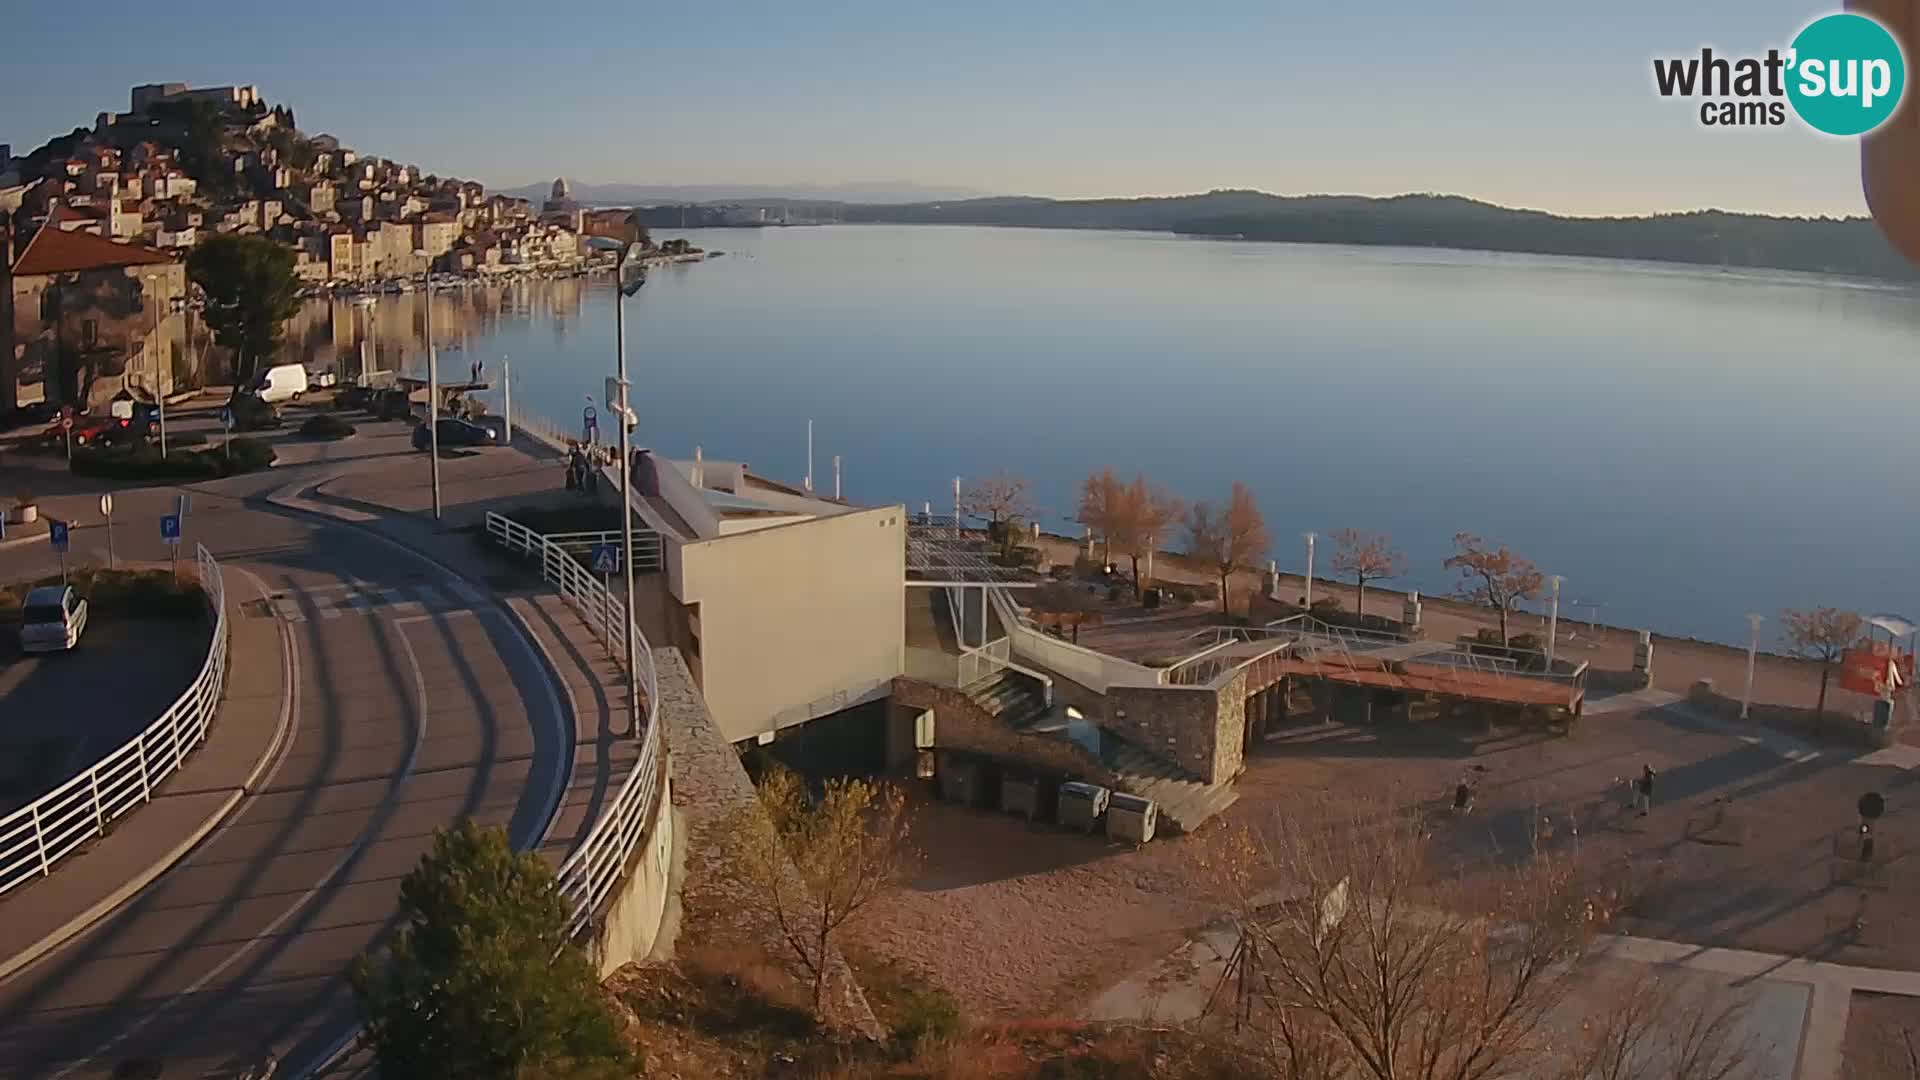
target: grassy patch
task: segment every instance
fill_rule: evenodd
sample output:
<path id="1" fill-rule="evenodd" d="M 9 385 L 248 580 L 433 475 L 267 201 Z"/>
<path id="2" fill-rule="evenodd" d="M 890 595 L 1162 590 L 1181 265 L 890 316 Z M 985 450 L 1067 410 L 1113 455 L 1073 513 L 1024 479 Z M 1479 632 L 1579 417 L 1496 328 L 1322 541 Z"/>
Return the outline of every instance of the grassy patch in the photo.
<path id="1" fill-rule="evenodd" d="M 108 570 L 99 566 L 83 564 L 70 569 L 67 582 L 88 602 L 92 614 L 155 617 L 201 618 L 206 610 L 201 587 L 191 574 L 178 580 L 167 570 Z M 59 584 L 62 578 L 57 573 L 34 580 L 0 587 L 0 620 L 16 621 L 27 594 L 33 587 Z"/>
<path id="2" fill-rule="evenodd" d="M 262 440 L 241 437 L 232 439 L 216 448 L 197 450 L 170 449 L 163 457 L 157 447 L 142 443 L 123 448 L 94 448 L 76 449 L 73 454 L 71 468 L 74 474 L 126 481 L 203 480 L 256 471 L 271 466 L 277 457 L 273 447 Z"/>

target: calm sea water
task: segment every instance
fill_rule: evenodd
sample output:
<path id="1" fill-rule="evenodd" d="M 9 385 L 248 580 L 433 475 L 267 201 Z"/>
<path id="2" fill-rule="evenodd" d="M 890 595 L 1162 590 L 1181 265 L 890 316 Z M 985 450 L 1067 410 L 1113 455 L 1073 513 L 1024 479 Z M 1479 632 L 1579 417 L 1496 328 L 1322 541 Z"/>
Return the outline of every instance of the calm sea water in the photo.
<path id="1" fill-rule="evenodd" d="M 1357 527 L 1389 531 L 1412 565 L 1401 584 L 1444 593 L 1453 583 L 1440 564 L 1459 530 L 1502 542 L 1567 580 L 1563 597 L 1608 622 L 1744 642 L 1746 613 L 1817 604 L 1920 615 L 1913 554 L 1920 524 L 1913 472 L 1920 464 L 1920 298 L 1909 292 L 1810 278 L 1614 262 L 1436 251 L 1233 243 L 1141 234 L 922 227 L 839 227 L 685 233 L 724 258 L 657 271 L 628 311 L 642 443 L 681 456 L 696 446 L 796 482 L 804 472 L 806 420 L 815 421 L 817 483 L 830 489 L 832 455 L 842 456 L 846 495 L 857 501 L 951 504 L 951 479 L 1009 468 L 1029 476 L 1047 525 L 1066 529 L 1079 481 L 1092 469 L 1139 470 L 1189 499 L 1223 499 L 1235 479 L 1257 492 L 1284 568 L 1303 566 L 1302 532 Z M 517 406 L 572 420 L 612 367 L 613 315 L 606 286 L 530 286 L 508 302 L 474 300 L 448 321 L 467 346 L 443 361 L 462 372 L 471 358 L 513 357 Z"/>

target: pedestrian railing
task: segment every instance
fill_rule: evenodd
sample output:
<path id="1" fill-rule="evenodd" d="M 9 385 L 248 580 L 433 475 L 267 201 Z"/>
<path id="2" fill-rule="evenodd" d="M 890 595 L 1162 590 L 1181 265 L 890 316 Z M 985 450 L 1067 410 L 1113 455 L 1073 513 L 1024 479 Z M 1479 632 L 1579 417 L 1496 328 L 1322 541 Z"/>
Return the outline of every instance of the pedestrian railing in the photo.
<path id="1" fill-rule="evenodd" d="M 52 872 L 59 862 L 90 841 L 105 834 L 111 823 L 150 800 L 161 783 L 176 770 L 205 738 L 223 693 L 229 650 L 229 628 L 221 568 L 202 545 L 196 551 L 200 583 L 213 621 L 211 644 L 201 670 L 186 690 L 139 734 L 84 771 L 25 806 L 0 818 L 0 895 Z"/>
<path id="2" fill-rule="evenodd" d="M 621 533 L 615 529 L 611 531 L 546 534 L 546 541 L 576 556 L 588 556 L 594 547 L 604 544 L 618 545 L 621 541 Z M 635 567 L 636 571 L 658 571 L 664 567 L 661 535 L 652 529 L 635 529 L 633 533 Z"/>
<path id="3" fill-rule="evenodd" d="M 573 555 L 547 537 L 497 513 L 488 512 L 485 523 L 490 536 L 507 549 L 539 560 L 544 578 L 577 608 L 587 625 L 624 660 L 627 640 L 621 633 L 632 634 L 637 671 L 629 673 L 635 689 L 644 699 L 646 730 L 636 736 L 641 740 L 641 756 L 611 801 L 556 871 L 557 886 L 569 902 L 569 935 L 577 935 L 592 924 L 606 898 L 619 883 L 631 855 L 646 834 L 661 795 L 660 776 L 662 741 L 659 722 L 657 676 L 649 643 L 629 616 L 620 597 L 603 588 L 598 578 Z"/>

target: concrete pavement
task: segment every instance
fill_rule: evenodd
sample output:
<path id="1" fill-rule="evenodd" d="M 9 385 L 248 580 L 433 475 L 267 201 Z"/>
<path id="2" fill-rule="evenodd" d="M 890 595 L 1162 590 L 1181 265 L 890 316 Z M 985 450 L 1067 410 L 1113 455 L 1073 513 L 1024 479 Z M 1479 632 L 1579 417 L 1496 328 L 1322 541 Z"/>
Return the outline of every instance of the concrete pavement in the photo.
<path id="1" fill-rule="evenodd" d="M 560 798 L 572 758 L 571 720 L 543 656 L 481 584 L 363 529 L 268 510 L 264 492 L 288 482 L 289 471 L 194 485 L 187 539 L 204 541 L 233 573 L 256 575 L 267 589 L 236 620 L 237 638 L 290 642 L 291 680 L 277 659 L 235 659 L 235 688 L 261 677 L 287 681 L 290 735 L 257 782 L 234 799 L 232 787 L 194 786 L 191 770 L 176 779 L 174 804 L 141 807 L 101 845 L 127 835 L 126 859 L 87 855 L 20 897 L 53 912 L 86 907 L 74 899 L 84 879 L 137 879 L 136 866 L 164 864 L 167 844 L 132 842 L 137 835 L 171 833 L 193 844 L 180 819 L 197 809 L 201 822 L 233 798 L 232 812 L 184 857 L 91 928 L 0 981 L 0 1077 L 107 1076 L 118 1062 L 145 1056 L 187 1076 L 234 1068 L 271 1047 L 289 1065 L 331 1047 L 354 1018 L 341 975 L 350 959 L 375 942 L 392 920 L 396 885 L 427 847 L 433 828 L 467 816 L 507 826 L 518 844 L 543 836 Z M 171 507 L 172 488 L 116 491 L 117 541 L 123 555 L 151 558 L 164 552 L 137 524 Z M 0 552 L 0 575 L 38 571 L 51 554 L 30 548 Z M 228 755 L 232 697 L 212 738 L 194 763 L 211 768 Z M 80 518 L 92 492 L 74 492 L 72 510 L 45 496 L 42 505 Z M 97 553 L 89 530 L 75 535 L 76 559 Z M 0 900 L 0 927 L 29 906 Z M 334 445 L 312 456 L 337 461 L 346 447 Z M 379 456 L 378 441 L 368 439 L 360 456 Z"/>

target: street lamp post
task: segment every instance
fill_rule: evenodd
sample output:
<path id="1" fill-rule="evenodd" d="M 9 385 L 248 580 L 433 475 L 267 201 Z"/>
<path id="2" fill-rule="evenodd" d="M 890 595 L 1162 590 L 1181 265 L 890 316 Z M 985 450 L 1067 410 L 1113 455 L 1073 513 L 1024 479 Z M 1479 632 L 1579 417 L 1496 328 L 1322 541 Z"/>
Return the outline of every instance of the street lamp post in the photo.
<path id="1" fill-rule="evenodd" d="M 625 659 L 629 677 L 629 737 L 638 738 L 643 734 L 637 661 L 637 644 L 634 637 L 635 595 L 631 491 L 632 473 L 631 439 L 633 416 L 628 399 L 630 384 L 628 378 L 625 327 L 624 302 L 645 284 L 644 268 L 631 284 L 626 281 L 625 266 L 638 245 L 622 245 L 616 263 L 615 296 L 617 357 L 616 379 L 617 401 L 608 403 L 619 425 L 619 474 L 620 478 L 622 553 L 626 622 L 622 632 Z"/>
<path id="2" fill-rule="evenodd" d="M 1551 673 L 1557 645 L 1557 619 L 1561 587 L 1564 579 L 1556 574 L 1550 578 L 1552 593 L 1546 652 L 1547 671 Z"/>
<path id="3" fill-rule="evenodd" d="M 1308 531 L 1304 535 L 1306 546 L 1306 564 L 1304 601 L 1307 614 L 1311 613 L 1313 605 L 1312 593 L 1313 585 L 1313 569 L 1316 534 Z"/>
<path id="4" fill-rule="evenodd" d="M 1741 713 L 1740 718 L 1745 721 L 1749 716 L 1756 660 L 1758 635 L 1762 616 L 1755 614 L 1748 614 L 1750 626 L 1750 640 L 1747 658 Z"/>
<path id="5" fill-rule="evenodd" d="M 429 275 L 425 290 L 425 330 L 427 345 L 429 402 L 429 446 L 433 517 L 438 522 L 442 517 L 442 507 L 439 462 L 437 352 L 434 337 L 433 310 L 433 281 Z"/>

